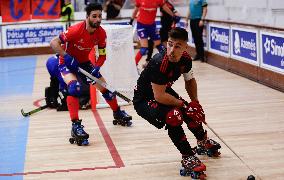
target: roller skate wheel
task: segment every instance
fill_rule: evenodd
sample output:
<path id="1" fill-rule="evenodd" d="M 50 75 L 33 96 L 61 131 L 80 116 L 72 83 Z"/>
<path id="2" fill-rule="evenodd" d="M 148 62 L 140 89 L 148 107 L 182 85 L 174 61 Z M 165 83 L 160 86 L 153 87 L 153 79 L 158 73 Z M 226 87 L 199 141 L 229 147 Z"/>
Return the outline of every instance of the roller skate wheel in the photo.
<path id="1" fill-rule="evenodd" d="M 89 143 L 87 139 L 85 139 L 84 141 L 83 139 L 82 145 L 88 145 Z"/>
<path id="2" fill-rule="evenodd" d="M 199 179 L 201 175 L 200 176 L 200 172 L 196 172 L 192 171 L 191 174 L 191 178 L 194 179 Z"/>
<path id="3" fill-rule="evenodd" d="M 198 148 L 197 147 L 196 152 L 198 155 L 202 155 L 202 150 Z"/>
<path id="4" fill-rule="evenodd" d="M 186 176 L 185 170 L 184 169 L 180 169 L 180 175 L 182 176 Z"/>
<path id="5" fill-rule="evenodd" d="M 117 125 L 118 121 L 117 123 L 117 120 L 113 120 L 113 125 Z"/>
<path id="6" fill-rule="evenodd" d="M 74 138 L 69 138 L 69 140 L 70 144 L 74 144 L 75 140 Z"/>
<path id="7" fill-rule="evenodd" d="M 127 124 L 127 125 L 129 128 L 132 124 L 132 122 L 128 121 Z"/>
<path id="8" fill-rule="evenodd" d="M 77 145 L 80 146 L 82 145 L 82 141 L 81 140 L 77 140 Z"/>
<path id="9" fill-rule="evenodd" d="M 213 153 L 210 151 L 208 151 L 207 154 L 210 158 L 211 157 L 213 156 Z"/>

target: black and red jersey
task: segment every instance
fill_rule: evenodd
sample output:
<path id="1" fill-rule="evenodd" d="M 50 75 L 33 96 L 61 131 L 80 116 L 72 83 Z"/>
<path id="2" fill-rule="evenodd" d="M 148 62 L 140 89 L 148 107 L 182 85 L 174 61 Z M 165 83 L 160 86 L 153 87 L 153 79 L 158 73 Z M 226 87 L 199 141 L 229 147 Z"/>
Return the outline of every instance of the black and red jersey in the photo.
<path id="1" fill-rule="evenodd" d="M 181 74 L 186 73 L 190 71 L 192 67 L 192 61 L 190 57 L 187 53 L 184 53 L 179 62 L 171 62 L 168 60 L 168 56 L 166 54 L 166 50 L 162 52 L 157 54 L 153 57 L 145 68 L 142 72 L 138 80 L 137 81 L 137 85 L 135 89 L 134 98 L 133 102 L 136 102 L 143 99 L 149 100 L 154 99 L 154 96 L 152 88 L 151 83 L 153 83 L 161 85 L 166 85 L 169 89 L 173 83 L 177 80 L 178 80 L 181 75 Z"/>

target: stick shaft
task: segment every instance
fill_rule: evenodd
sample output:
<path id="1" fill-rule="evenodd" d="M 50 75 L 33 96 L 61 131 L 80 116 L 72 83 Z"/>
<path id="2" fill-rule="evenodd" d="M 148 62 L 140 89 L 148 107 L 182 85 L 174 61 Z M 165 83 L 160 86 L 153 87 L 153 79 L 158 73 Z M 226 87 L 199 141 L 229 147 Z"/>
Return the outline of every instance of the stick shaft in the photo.
<path id="1" fill-rule="evenodd" d="M 132 101 L 130 99 L 119 92 L 117 91 L 109 85 L 108 84 L 93 76 L 89 73 L 83 69 L 79 67 L 79 71 L 86 76 L 94 81 L 100 85 L 113 93 L 114 93 L 121 98 L 129 103 Z"/>
<path id="2" fill-rule="evenodd" d="M 211 131 L 212 132 L 219 138 L 219 141 L 220 139 L 223 143 L 224 144 L 229 148 L 231 152 L 233 152 L 234 155 L 248 168 L 254 175 L 260 179 L 261 179 L 249 165 L 248 166 L 246 162 L 245 164 L 245 162 L 232 148 L 218 135 L 210 126 L 207 122 L 204 122 L 204 123 Z"/>

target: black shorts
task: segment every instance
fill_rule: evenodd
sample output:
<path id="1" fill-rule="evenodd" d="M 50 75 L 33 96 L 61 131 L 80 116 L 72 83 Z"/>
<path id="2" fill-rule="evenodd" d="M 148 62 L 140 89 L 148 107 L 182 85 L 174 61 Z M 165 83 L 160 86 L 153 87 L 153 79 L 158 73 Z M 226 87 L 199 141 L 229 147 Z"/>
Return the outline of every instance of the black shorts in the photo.
<path id="1" fill-rule="evenodd" d="M 161 104 L 157 102 L 153 99 L 152 100 L 144 99 L 137 97 L 134 94 L 133 104 L 134 102 L 134 108 L 139 116 L 140 116 L 146 120 L 151 124 L 155 126 L 156 128 L 160 129 L 164 127 L 166 123 L 166 117 L 169 111 L 170 111 L 175 107 Z M 177 98 L 180 96 L 172 89 L 170 88 L 165 91 Z"/>

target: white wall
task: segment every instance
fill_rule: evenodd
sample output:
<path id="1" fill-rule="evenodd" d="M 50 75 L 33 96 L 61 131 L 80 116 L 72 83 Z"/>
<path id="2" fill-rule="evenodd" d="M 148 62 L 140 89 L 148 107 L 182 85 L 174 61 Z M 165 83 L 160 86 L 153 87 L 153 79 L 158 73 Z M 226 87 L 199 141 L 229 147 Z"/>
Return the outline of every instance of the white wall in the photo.
<path id="1" fill-rule="evenodd" d="M 208 14 L 206 18 L 216 20 L 221 20 L 237 22 L 252 24 L 263 25 L 274 27 L 284 28 L 284 0 L 208 0 Z"/>
<path id="2" fill-rule="evenodd" d="M 208 4 L 208 11 L 207 18 L 214 20 L 220 20 L 236 22 L 252 24 L 269 26 L 274 27 L 284 28 L 284 0 L 207 0 Z M 121 9 L 121 17 L 130 17 L 133 9 Z M 176 7 L 181 16 L 186 16 L 188 8 L 187 6 L 183 7 Z M 75 19 L 85 19 L 85 12 L 78 12 Z M 103 17 L 105 17 L 105 13 L 103 13 Z M 81 6 L 84 6 L 81 1 Z M 159 10 L 157 14 L 159 16 Z"/>

